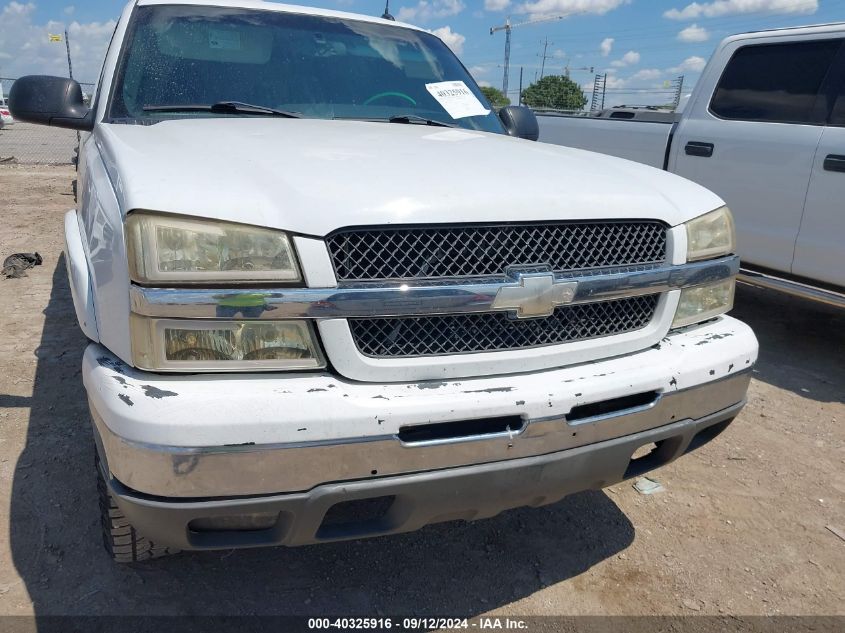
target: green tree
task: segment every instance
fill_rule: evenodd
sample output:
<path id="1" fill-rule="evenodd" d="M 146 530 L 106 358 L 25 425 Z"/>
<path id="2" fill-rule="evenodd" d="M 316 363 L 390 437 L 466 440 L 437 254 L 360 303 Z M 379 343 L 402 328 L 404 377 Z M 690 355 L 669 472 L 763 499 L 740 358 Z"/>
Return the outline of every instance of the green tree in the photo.
<path id="1" fill-rule="evenodd" d="M 501 90 L 491 86 L 480 87 L 481 91 L 492 105 L 497 108 L 508 106 L 511 102 Z"/>
<path id="2" fill-rule="evenodd" d="M 587 104 L 587 98 L 579 85 L 568 77 L 555 75 L 549 75 L 532 84 L 522 92 L 522 100 L 525 105 L 536 108 L 545 108 L 561 110 L 580 110 Z"/>

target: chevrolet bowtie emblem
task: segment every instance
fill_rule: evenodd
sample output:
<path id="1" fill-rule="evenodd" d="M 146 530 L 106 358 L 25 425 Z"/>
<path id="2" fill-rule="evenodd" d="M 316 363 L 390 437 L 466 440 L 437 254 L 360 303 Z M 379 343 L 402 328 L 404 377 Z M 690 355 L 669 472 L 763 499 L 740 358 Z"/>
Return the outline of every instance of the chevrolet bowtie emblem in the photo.
<path id="1" fill-rule="evenodd" d="M 519 286 L 507 286 L 500 289 L 492 305 L 492 310 L 502 310 L 515 311 L 517 318 L 526 318 L 547 317 L 552 315 L 556 307 L 568 304 L 574 300 L 578 286 L 578 282 L 556 282 L 553 273 L 540 273 L 518 275 Z"/>

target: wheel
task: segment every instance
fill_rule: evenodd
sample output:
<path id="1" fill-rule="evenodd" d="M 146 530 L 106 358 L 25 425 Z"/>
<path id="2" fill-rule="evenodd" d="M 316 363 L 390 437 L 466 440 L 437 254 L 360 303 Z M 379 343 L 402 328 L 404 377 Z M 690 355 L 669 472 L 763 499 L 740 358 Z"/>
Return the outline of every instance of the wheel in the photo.
<path id="1" fill-rule="evenodd" d="M 157 545 L 138 532 L 131 524 L 120 509 L 109 491 L 103 474 L 99 455 L 96 456 L 97 488 L 98 492 L 103 540 L 105 548 L 115 562 L 126 564 L 146 561 L 178 553 L 177 549 Z"/>

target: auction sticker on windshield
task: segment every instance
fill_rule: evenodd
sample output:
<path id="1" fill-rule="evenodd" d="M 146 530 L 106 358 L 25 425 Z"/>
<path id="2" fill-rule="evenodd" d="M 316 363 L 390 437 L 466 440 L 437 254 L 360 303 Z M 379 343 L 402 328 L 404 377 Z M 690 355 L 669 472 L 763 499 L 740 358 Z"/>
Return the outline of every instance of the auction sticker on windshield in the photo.
<path id="1" fill-rule="evenodd" d="M 463 81 L 448 81 L 426 84 L 427 91 L 434 97 L 453 119 L 457 119 L 474 116 L 485 116 L 490 112 L 469 89 Z"/>

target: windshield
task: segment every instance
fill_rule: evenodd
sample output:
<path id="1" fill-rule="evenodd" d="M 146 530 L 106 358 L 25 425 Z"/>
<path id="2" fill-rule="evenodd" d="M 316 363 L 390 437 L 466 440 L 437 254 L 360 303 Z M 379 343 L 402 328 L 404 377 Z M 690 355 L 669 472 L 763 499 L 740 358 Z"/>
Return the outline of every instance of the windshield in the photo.
<path id="1" fill-rule="evenodd" d="M 400 122 L 418 123 L 430 120 L 488 132 L 504 132 L 501 125 L 472 78 L 444 43 L 431 34 L 386 24 L 264 10 L 195 6 L 160 6 L 137 7 L 118 72 L 110 110 L 111 121 L 153 122 L 164 118 L 261 115 L 234 108 L 207 108 L 223 102 L 234 102 L 293 113 L 306 118 L 384 120 L 401 118 Z"/>

